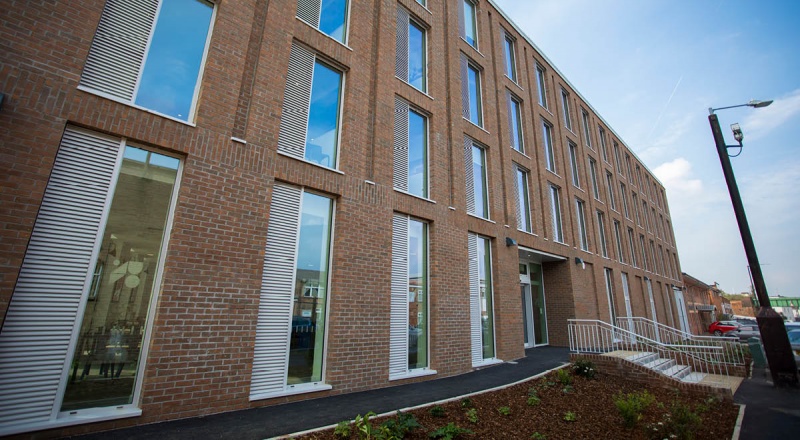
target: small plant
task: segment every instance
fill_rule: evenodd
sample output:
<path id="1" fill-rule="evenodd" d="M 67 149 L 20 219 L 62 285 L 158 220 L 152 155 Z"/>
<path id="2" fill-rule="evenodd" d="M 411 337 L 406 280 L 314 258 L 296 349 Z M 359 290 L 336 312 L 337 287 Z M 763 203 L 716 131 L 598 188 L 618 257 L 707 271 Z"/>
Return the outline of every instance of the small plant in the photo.
<path id="1" fill-rule="evenodd" d="M 442 407 L 438 405 L 432 407 L 429 411 L 430 415 L 434 417 L 444 417 L 445 415 L 445 409 Z"/>
<path id="2" fill-rule="evenodd" d="M 570 385 L 572 382 L 572 377 L 567 369 L 559 369 L 556 374 L 557 374 L 558 381 L 563 385 Z"/>
<path id="3" fill-rule="evenodd" d="M 510 407 L 506 406 L 502 406 L 497 409 L 498 413 L 499 413 L 502 415 L 507 416 L 511 414 L 511 410 Z"/>
<path id="4" fill-rule="evenodd" d="M 462 408 L 471 408 L 473 407 L 473 403 L 470 398 L 465 398 L 461 400 L 461 404 Z"/>
<path id="5" fill-rule="evenodd" d="M 578 359 L 573 365 L 573 370 L 575 374 L 586 378 L 590 379 L 594 378 L 596 373 L 595 366 L 591 361 L 584 359 Z"/>
<path id="6" fill-rule="evenodd" d="M 371 417 L 375 416 L 375 413 L 370 411 L 363 416 L 357 415 L 354 421 L 354 425 L 359 438 L 368 440 L 373 438 L 377 435 L 377 431 L 370 422 Z"/>
<path id="7" fill-rule="evenodd" d="M 531 436 L 530 438 L 533 440 L 546 440 L 547 437 L 545 435 L 541 434 L 538 432 L 534 432 Z"/>
<path id="8" fill-rule="evenodd" d="M 465 415 L 468 421 L 469 421 L 474 424 L 478 423 L 477 409 L 473 408 L 471 408 L 466 411 Z"/>
<path id="9" fill-rule="evenodd" d="M 421 427 L 415 417 L 411 414 L 402 413 L 398 410 L 396 417 L 385 422 L 380 426 L 380 433 L 382 438 L 387 440 L 394 439 L 403 439 L 407 433 L 413 430 Z"/>
<path id="10" fill-rule="evenodd" d="M 471 430 L 458 427 L 455 423 L 451 422 L 448 424 L 429 433 L 429 438 L 440 438 L 446 440 L 451 440 L 455 439 L 463 434 L 475 434 Z"/>
<path id="11" fill-rule="evenodd" d="M 351 434 L 351 426 L 349 421 L 340 421 L 336 426 L 334 430 L 334 437 L 349 438 Z"/>
<path id="12" fill-rule="evenodd" d="M 569 412 L 566 412 L 563 418 L 564 420 L 569 422 L 573 422 L 577 420 L 577 416 L 576 416 L 575 412 L 571 411 L 567 411 Z"/>
<path id="13" fill-rule="evenodd" d="M 538 397 L 538 389 L 535 387 L 530 387 L 528 390 L 528 396 L 531 397 Z"/>
<path id="14" fill-rule="evenodd" d="M 571 385 L 567 385 L 562 389 L 562 393 L 567 394 L 569 394 L 573 392 L 574 390 L 573 386 Z"/>
<path id="15" fill-rule="evenodd" d="M 635 393 L 624 394 L 620 392 L 614 398 L 614 403 L 623 419 L 624 424 L 627 428 L 631 428 L 635 426 L 641 418 L 645 409 L 655 401 L 655 398 L 645 390 Z"/>
<path id="16" fill-rule="evenodd" d="M 669 417 L 666 428 L 670 435 L 680 440 L 690 440 L 694 438 L 694 431 L 701 422 L 701 418 L 696 412 L 691 410 L 690 406 L 677 402 L 671 404 Z"/>
<path id="17" fill-rule="evenodd" d="M 537 396 L 533 395 L 535 396 L 532 396 L 528 397 L 527 402 L 528 405 L 531 406 L 536 406 L 540 404 L 541 403 L 541 399 Z"/>
<path id="18" fill-rule="evenodd" d="M 541 389 L 545 390 L 550 388 L 556 385 L 556 382 L 548 380 L 548 381 L 543 382 L 541 385 Z"/>

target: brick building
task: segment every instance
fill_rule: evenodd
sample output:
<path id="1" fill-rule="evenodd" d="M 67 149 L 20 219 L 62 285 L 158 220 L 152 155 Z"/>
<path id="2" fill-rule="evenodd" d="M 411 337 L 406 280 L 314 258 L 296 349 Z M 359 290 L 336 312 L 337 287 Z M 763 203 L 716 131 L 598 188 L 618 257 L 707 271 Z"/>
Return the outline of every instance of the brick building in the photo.
<path id="1" fill-rule="evenodd" d="M 15 2 L 1 12 L 2 67 L 0 233 L 0 435 L 48 430 L 44 435 L 66 435 L 248 408 L 443 377 L 525 356 L 525 348 L 548 344 L 566 346 L 568 318 L 611 320 L 616 316 L 641 315 L 678 328 L 685 312 L 680 269 L 664 187 L 540 51 L 490 0 L 266 0 L 237 2 L 193 0 Z"/>
<path id="2" fill-rule="evenodd" d="M 708 329 L 711 323 L 721 319 L 731 319 L 734 312 L 731 301 L 722 296 L 722 292 L 715 283 L 711 285 L 705 283 L 685 273 L 682 273 L 686 302 L 690 332 L 696 335 L 704 335 L 708 333 Z M 728 315 L 726 318 L 722 315 Z"/>

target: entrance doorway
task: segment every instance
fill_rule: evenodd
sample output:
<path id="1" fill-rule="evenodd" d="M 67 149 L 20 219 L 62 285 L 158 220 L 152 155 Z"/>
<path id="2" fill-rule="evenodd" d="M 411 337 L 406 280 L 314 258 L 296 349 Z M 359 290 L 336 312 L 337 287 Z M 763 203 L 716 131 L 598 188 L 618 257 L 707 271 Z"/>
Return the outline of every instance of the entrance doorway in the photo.
<path id="1" fill-rule="evenodd" d="M 523 262 L 519 264 L 521 298 L 523 321 L 524 345 L 527 348 L 548 344 L 545 297 L 542 282 L 542 267 L 539 263 Z"/>
<path id="2" fill-rule="evenodd" d="M 676 306 L 678 313 L 680 325 L 683 332 L 688 334 L 690 333 L 690 329 L 686 312 L 686 306 L 682 290 L 677 289 L 673 289 L 675 297 Z"/>

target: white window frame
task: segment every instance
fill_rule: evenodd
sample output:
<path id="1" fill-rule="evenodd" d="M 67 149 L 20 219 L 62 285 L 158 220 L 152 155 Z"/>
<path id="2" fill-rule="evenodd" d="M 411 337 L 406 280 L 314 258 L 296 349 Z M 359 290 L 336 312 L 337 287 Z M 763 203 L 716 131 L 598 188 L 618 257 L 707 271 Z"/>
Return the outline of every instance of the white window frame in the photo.
<path id="1" fill-rule="evenodd" d="M 551 216 L 551 226 L 553 231 L 551 239 L 555 242 L 564 243 L 564 238 L 560 196 L 560 187 L 551 183 L 549 185 L 550 194 Z"/>

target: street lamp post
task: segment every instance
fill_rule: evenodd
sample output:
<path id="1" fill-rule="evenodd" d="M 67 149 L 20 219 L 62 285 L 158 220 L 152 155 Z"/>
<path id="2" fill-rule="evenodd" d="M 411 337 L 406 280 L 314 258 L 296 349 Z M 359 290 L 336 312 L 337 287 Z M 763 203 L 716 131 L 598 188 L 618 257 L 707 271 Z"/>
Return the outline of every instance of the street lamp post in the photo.
<path id="1" fill-rule="evenodd" d="M 743 134 L 738 124 L 733 124 L 731 128 L 738 145 L 730 146 L 726 145 L 715 110 L 747 106 L 757 108 L 769 106 L 773 101 L 761 101 L 753 100 L 745 104 L 718 108 L 709 108 L 709 121 L 728 188 L 751 272 L 757 297 L 761 307 L 757 315 L 757 320 L 773 382 L 777 386 L 798 386 L 797 368 L 782 318 L 774 310 L 770 305 L 768 294 L 741 198 L 732 169 L 728 152 L 728 148 L 742 148 Z"/>

